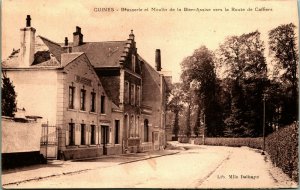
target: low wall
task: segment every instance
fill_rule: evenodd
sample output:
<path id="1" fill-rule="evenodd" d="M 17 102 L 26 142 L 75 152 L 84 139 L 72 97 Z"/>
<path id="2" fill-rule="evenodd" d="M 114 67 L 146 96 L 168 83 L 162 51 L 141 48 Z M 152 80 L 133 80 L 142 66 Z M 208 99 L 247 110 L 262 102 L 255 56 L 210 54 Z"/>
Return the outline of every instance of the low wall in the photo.
<path id="1" fill-rule="evenodd" d="M 59 159 L 69 160 L 78 159 L 90 158 L 94 158 L 98 157 L 103 156 L 103 146 L 96 146 L 91 147 L 87 146 L 88 147 L 80 147 L 68 148 L 65 150 L 63 150 L 62 155 L 59 156 Z M 107 155 L 115 155 L 122 154 L 122 145 L 112 146 L 107 145 Z"/>
<path id="2" fill-rule="evenodd" d="M 27 152 L 9 153 L 3 153 L 2 156 L 2 168 L 5 169 L 16 168 L 18 167 L 31 165 L 36 164 L 44 164 L 47 162 L 44 158 L 40 153 L 39 151 L 35 151 L 31 152 Z"/>
<path id="3" fill-rule="evenodd" d="M 261 149 L 262 149 L 263 142 L 263 138 L 222 138 L 224 137 L 217 138 L 219 137 L 211 138 L 204 138 L 204 141 L 202 137 L 193 138 L 181 137 L 180 137 L 178 141 L 184 143 L 190 143 L 200 145 L 206 144 L 204 145 L 223 146 L 227 146 L 236 147 L 247 146 L 252 148 Z"/>
<path id="4" fill-rule="evenodd" d="M 263 139 L 264 138 L 205 138 L 204 143 L 207 145 L 226 146 L 236 147 L 247 146 L 252 148 L 261 149 L 262 149 Z M 201 144 L 203 143 L 203 139 L 194 140 L 196 141 L 194 142 L 197 143 Z"/>
<path id="5" fill-rule="evenodd" d="M 67 149 L 63 151 L 62 155 L 60 155 L 60 159 L 69 160 L 77 159 L 88 158 L 93 158 L 98 157 L 103 155 L 103 148 L 101 147 L 83 147 L 81 148 L 77 148 Z"/>
<path id="6" fill-rule="evenodd" d="M 107 154 L 110 155 L 115 155 L 122 154 L 122 146 L 120 145 L 116 145 L 114 146 L 108 146 L 107 149 Z"/>
<path id="7" fill-rule="evenodd" d="M 20 122 L 16 122 L 11 118 L 2 117 L 1 126 L 2 124 L 2 153 L 34 152 L 38 151 L 39 153 L 40 149 L 41 127 L 41 123 L 36 121 Z"/>
<path id="8" fill-rule="evenodd" d="M 152 142 L 143 142 L 140 146 L 138 151 L 141 152 L 145 152 L 154 150 L 153 149 Z"/>

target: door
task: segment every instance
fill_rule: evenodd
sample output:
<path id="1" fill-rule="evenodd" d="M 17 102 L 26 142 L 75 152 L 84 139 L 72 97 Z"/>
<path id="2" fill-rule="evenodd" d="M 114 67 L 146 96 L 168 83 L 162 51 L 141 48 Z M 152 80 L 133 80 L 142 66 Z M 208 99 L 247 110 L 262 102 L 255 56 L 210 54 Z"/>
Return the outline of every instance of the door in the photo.
<path id="1" fill-rule="evenodd" d="M 109 127 L 107 126 L 101 126 L 101 143 L 103 146 L 103 155 L 107 155 L 107 145 L 109 142 Z"/>

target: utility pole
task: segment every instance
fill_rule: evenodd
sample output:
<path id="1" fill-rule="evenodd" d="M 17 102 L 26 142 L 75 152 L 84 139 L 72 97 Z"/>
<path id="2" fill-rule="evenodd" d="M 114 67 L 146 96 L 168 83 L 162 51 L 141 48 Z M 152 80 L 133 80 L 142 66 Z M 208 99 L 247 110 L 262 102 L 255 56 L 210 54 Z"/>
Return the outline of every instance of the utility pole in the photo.
<path id="1" fill-rule="evenodd" d="M 46 131 L 47 129 L 46 134 L 46 161 L 48 157 L 47 153 L 48 155 L 48 138 L 49 130 L 48 132 L 49 124 L 47 119 L 47 126 L 45 127 L 47 127 Z"/>
<path id="2" fill-rule="evenodd" d="M 206 123 L 205 118 L 205 113 L 203 117 L 204 117 L 204 124 L 203 128 L 204 126 L 203 135 L 203 145 L 205 145 L 205 131 L 206 125 L 205 121 Z"/>
<path id="3" fill-rule="evenodd" d="M 265 102 L 266 98 L 264 93 L 263 96 L 263 150 L 262 155 L 266 154 L 264 153 L 265 151 Z"/>

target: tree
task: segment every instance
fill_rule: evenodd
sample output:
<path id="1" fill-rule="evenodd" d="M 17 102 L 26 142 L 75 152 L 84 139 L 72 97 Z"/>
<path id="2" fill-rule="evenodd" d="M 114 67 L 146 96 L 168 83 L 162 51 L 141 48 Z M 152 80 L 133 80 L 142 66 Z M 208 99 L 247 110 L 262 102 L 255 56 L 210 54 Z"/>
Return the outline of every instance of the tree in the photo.
<path id="1" fill-rule="evenodd" d="M 185 87 L 186 91 L 189 95 L 188 102 L 190 102 L 188 108 L 188 113 L 190 113 L 190 105 L 192 101 L 191 98 L 193 98 L 195 103 L 199 106 L 196 108 L 201 108 L 206 118 L 206 127 L 208 136 L 214 136 L 218 135 L 221 131 L 218 122 L 221 117 L 216 117 L 218 109 L 215 92 L 216 84 L 216 76 L 214 64 L 214 55 L 212 51 L 208 50 L 205 46 L 201 46 L 201 47 L 195 50 L 192 56 L 186 57 L 181 64 L 182 70 L 181 78 Z M 196 116 L 195 128 L 200 127 L 200 121 L 196 121 L 201 117 Z M 199 114 L 200 110 L 198 110 L 197 115 Z M 189 120 L 189 117 L 186 118 Z"/>
<path id="2" fill-rule="evenodd" d="M 267 80 L 267 68 L 265 58 L 263 53 L 264 51 L 264 47 L 263 43 L 260 39 L 260 33 L 257 31 L 239 36 L 228 37 L 224 43 L 220 45 L 218 52 L 218 59 L 219 65 L 223 66 L 223 70 L 225 70 L 223 78 L 227 78 L 229 82 L 230 102 L 231 105 L 227 117 L 223 120 L 227 126 L 227 135 L 234 136 L 259 136 L 262 132 L 262 106 L 256 106 L 262 104 L 262 99 L 265 88 L 265 84 Z"/>
<path id="3" fill-rule="evenodd" d="M 17 96 L 12 83 L 3 71 L 2 82 L 2 115 L 4 116 L 8 116 L 13 117 L 16 110 L 17 103 L 16 102 L 16 96 Z"/>
<path id="4" fill-rule="evenodd" d="M 219 64 L 218 64 L 223 72 L 223 76 L 222 77 L 224 82 L 223 85 L 224 90 L 228 92 L 230 104 L 228 111 L 225 115 L 224 122 L 226 126 L 226 136 L 241 136 L 244 131 L 243 121 L 244 115 L 243 116 L 244 111 L 243 106 L 244 106 L 243 101 L 244 97 L 242 86 L 245 75 L 244 71 L 245 63 L 243 60 L 242 51 L 242 39 L 238 36 L 232 36 L 226 38 L 225 43 L 221 44 L 217 52 L 218 56 L 217 60 Z"/>
<path id="5" fill-rule="evenodd" d="M 195 136 L 196 134 L 197 138 L 200 133 L 201 117 L 200 119 L 201 113 L 201 109 L 199 105 L 197 108 L 196 115 L 196 119 L 195 124 L 193 129 Z"/>
<path id="6" fill-rule="evenodd" d="M 170 93 L 170 97 L 168 102 L 167 105 L 168 109 L 172 111 L 174 114 L 173 132 L 173 133 L 175 136 L 176 139 L 178 137 L 179 129 L 180 129 L 179 124 L 179 113 L 182 111 L 183 107 L 182 96 L 183 98 L 181 87 L 182 86 L 181 83 L 176 83 L 172 85 L 172 89 Z"/>
<path id="7" fill-rule="evenodd" d="M 191 102 L 186 103 L 188 104 L 187 108 L 185 109 L 187 109 L 186 114 L 186 122 L 185 135 L 188 137 L 192 136 L 191 135 Z"/>
<path id="8" fill-rule="evenodd" d="M 289 123 L 293 121 L 298 120 L 298 73 L 297 74 L 298 68 L 298 57 L 296 45 L 295 25 L 291 23 L 289 24 L 284 24 L 277 27 L 269 31 L 269 46 L 270 54 L 273 58 L 272 60 L 275 65 L 275 69 L 283 71 L 283 74 L 278 73 L 278 77 L 280 77 L 282 82 L 287 86 L 286 92 L 285 92 L 288 97 L 286 104 L 287 109 L 285 111 L 286 118 L 284 122 Z"/>

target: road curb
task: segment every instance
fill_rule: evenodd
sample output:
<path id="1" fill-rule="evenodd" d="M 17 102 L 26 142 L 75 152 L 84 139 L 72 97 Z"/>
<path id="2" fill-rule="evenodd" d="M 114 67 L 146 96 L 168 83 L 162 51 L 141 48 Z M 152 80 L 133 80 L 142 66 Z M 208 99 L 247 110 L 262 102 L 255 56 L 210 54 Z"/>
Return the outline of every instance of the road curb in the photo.
<path id="1" fill-rule="evenodd" d="M 32 181 L 44 179 L 54 177 L 66 175 L 72 174 L 89 171 L 92 170 L 101 168 L 105 168 L 114 166 L 119 165 L 123 165 L 129 163 L 141 161 L 146 160 L 153 158 L 161 157 L 165 156 L 172 155 L 179 153 L 179 151 L 175 152 L 174 152 L 166 154 L 159 155 L 147 157 L 148 158 L 144 158 L 128 161 L 123 162 L 116 164 L 115 164 L 108 166 L 99 167 L 91 169 L 83 169 L 75 171 L 65 172 L 54 174 L 53 174 L 46 176 L 40 177 L 36 177 L 24 180 L 13 182 L 8 183 L 4 184 L 3 182 L 2 186 L 13 185 L 22 183 Z M 98 157 L 101 158 L 103 157 Z"/>
<path id="2" fill-rule="evenodd" d="M 141 161 L 146 160 L 153 158 L 163 157 L 164 156 L 173 155 L 179 153 L 179 151 L 177 152 L 171 153 L 160 155 L 155 156 L 151 156 L 147 158 L 143 158 L 135 160 L 127 161 L 120 163 L 117 165 L 121 165 L 129 163 Z"/>

